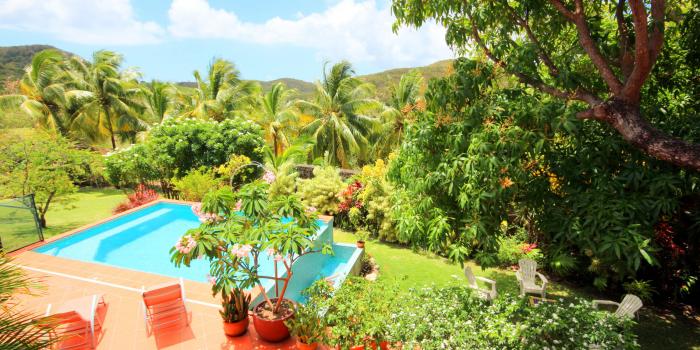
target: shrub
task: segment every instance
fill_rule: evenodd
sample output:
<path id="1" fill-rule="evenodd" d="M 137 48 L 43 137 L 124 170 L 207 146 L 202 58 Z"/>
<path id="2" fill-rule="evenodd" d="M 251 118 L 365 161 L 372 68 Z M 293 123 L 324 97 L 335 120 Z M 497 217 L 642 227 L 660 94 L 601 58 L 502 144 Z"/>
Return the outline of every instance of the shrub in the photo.
<path id="1" fill-rule="evenodd" d="M 542 262 L 542 255 L 536 243 L 527 243 L 522 239 L 520 235 L 514 235 L 510 236 L 505 236 L 501 238 L 497 255 L 498 265 L 504 267 L 512 266 L 518 264 L 518 260 L 525 258 L 534 260 L 538 262 Z"/>
<path id="2" fill-rule="evenodd" d="M 577 300 L 570 302 L 558 301 L 530 306 L 527 299 L 504 295 L 490 303 L 473 296 L 469 288 L 461 287 L 427 288 L 412 291 L 402 296 L 392 313 L 385 321 L 389 340 L 403 343 L 404 348 L 439 349 L 587 349 L 597 345 L 604 349 L 639 349 L 632 328 L 635 321 L 617 317 L 610 313 L 594 310 L 588 300 Z"/>
<path id="3" fill-rule="evenodd" d="M 339 174 L 336 168 L 328 166 L 329 167 L 318 167 L 313 170 L 314 177 L 310 179 L 301 179 L 297 180 L 298 186 L 298 193 L 307 206 L 315 207 L 320 213 L 329 214 L 334 214 L 338 212 L 338 206 L 340 202 L 338 195 L 346 186 Z"/>
<path id="4" fill-rule="evenodd" d="M 158 199 L 158 193 L 150 188 L 143 184 L 139 184 L 134 192 L 127 197 L 127 201 L 120 204 L 113 210 L 114 214 L 126 211 L 140 206 Z"/>
<path id="5" fill-rule="evenodd" d="M 219 186 L 220 182 L 214 175 L 212 171 L 208 171 L 203 168 L 191 171 L 185 176 L 180 179 L 174 178 L 173 177 L 172 182 L 176 190 L 180 192 L 182 199 L 189 201 L 201 201 L 205 194 Z"/>

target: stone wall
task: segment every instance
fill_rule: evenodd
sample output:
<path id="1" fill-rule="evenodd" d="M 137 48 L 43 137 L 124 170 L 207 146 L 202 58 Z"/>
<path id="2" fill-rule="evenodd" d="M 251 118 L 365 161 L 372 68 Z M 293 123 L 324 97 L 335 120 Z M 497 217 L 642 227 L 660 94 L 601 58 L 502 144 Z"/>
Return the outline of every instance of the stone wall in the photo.
<path id="1" fill-rule="evenodd" d="M 299 177 L 305 179 L 313 178 L 313 171 L 315 167 L 314 165 L 306 164 L 296 164 L 296 169 L 299 174 Z M 345 180 L 353 176 L 358 173 L 356 170 L 346 169 L 339 169 L 339 173 L 341 177 Z"/>

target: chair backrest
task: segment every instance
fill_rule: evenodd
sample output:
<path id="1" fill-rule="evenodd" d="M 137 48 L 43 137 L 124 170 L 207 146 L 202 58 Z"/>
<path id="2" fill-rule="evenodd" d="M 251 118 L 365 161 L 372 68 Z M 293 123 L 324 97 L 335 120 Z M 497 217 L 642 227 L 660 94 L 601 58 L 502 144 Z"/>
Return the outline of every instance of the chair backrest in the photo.
<path id="1" fill-rule="evenodd" d="M 182 290 L 181 285 L 176 283 L 175 283 L 165 285 L 152 288 L 143 292 L 143 299 L 146 307 L 150 307 L 159 305 L 175 301 L 184 299 L 182 294 Z"/>
<path id="2" fill-rule="evenodd" d="M 469 287 L 478 287 L 475 276 L 469 266 L 465 266 L 464 271 L 464 273 L 467 279 Z"/>
<path id="3" fill-rule="evenodd" d="M 529 259 L 519 259 L 519 268 L 521 276 L 524 281 L 534 282 L 535 281 L 537 266 L 537 262 L 533 260 Z"/>
<path id="4" fill-rule="evenodd" d="M 634 317 L 635 313 L 643 306 L 643 304 L 640 298 L 636 296 L 631 294 L 627 294 L 623 299 L 615 312 L 615 315 L 620 316 L 630 317 Z"/>

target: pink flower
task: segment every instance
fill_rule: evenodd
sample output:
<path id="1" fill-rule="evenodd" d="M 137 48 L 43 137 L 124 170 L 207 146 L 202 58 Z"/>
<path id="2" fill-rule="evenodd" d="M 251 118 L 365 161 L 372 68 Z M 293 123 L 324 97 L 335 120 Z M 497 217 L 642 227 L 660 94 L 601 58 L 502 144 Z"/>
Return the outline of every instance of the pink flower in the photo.
<path id="1" fill-rule="evenodd" d="M 208 274 L 207 275 L 207 279 L 209 283 L 213 285 L 214 284 L 216 284 L 216 278 Z"/>
<path id="2" fill-rule="evenodd" d="M 284 258 L 281 254 L 275 254 L 274 259 L 274 261 L 279 262 L 285 259 Z"/>
<path id="3" fill-rule="evenodd" d="M 238 200 L 235 205 L 235 211 L 240 211 L 242 206 L 242 204 L 241 200 Z"/>
<path id="4" fill-rule="evenodd" d="M 252 246 L 251 246 L 247 244 L 242 246 L 238 244 L 235 244 L 232 248 L 232 254 L 236 255 L 239 258 L 243 258 L 247 257 L 252 249 Z"/>
<path id="5" fill-rule="evenodd" d="M 190 251 L 196 247 L 196 241 L 190 235 L 186 235 L 176 242 L 175 247 L 179 252 L 183 254 L 187 254 L 191 252 Z"/>
<path id="6" fill-rule="evenodd" d="M 311 214 L 316 212 L 317 210 L 317 208 L 312 206 L 308 206 L 310 207 L 306 207 L 305 211 L 307 214 Z"/>
<path id="7" fill-rule="evenodd" d="M 275 254 L 275 250 L 272 248 L 268 248 L 267 250 L 266 248 L 266 252 L 269 256 L 273 256 Z"/>
<path id="8" fill-rule="evenodd" d="M 275 181 L 276 177 L 274 173 L 270 171 L 266 171 L 262 178 L 265 181 L 269 184 L 270 184 Z"/>
<path id="9" fill-rule="evenodd" d="M 198 216 L 202 215 L 201 214 L 201 209 L 202 205 L 201 203 L 197 203 L 193 205 L 192 204 L 191 208 L 194 214 Z"/>

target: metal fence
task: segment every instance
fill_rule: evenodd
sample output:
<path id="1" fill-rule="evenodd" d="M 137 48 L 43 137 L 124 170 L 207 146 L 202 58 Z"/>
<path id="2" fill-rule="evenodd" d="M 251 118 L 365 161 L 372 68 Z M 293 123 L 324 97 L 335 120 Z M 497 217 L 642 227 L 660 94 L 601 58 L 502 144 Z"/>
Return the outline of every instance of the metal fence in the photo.
<path id="1" fill-rule="evenodd" d="M 33 193 L 22 197 L 0 200 L 0 251 L 10 252 L 40 241 L 44 240 L 43 233 L 36 208 Z"/>

